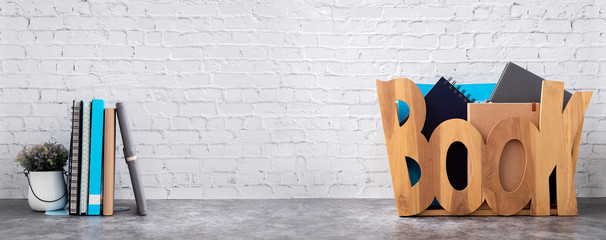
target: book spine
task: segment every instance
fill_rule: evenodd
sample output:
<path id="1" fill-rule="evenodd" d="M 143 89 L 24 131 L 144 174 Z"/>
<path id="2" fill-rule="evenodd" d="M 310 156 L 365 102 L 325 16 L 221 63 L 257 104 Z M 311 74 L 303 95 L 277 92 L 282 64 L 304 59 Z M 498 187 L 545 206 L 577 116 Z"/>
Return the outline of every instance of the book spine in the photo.
<path id="1" fill-rule="evenodd" d="M 77 202 L 76 206 L 77 210 L 76 213 L 78 214 L 80 213 L 80 209 L 81 189 L 81 185 L 82 153 L 82 148 L 83 144 L 82 140 L 83 132 L 83 123 L 84 101 L 80 101 L 79 106 L 80 106 L 79 121 L 79 127 L 78 146 L 79 150 L 78 151 L 78 157 L 79 161 L 78 163 L 76 175 L 77 181 L 77 192 L 76 190 L 77 198 Z"/>
<path id="2" fill-rule="evenodd" d="M 71 160 L 69 166 L 69 197 L 70 199 L 69 204 L 69 208 L 70 214 L 74 215 L 77 214 L 78 196 L 78 180 L 79 154 L 80 118 L 80 109 L 79 102 L 74 101 L 72 120 L 72 134 L 71 139 L 70 150 Z"/>
<path id="3" fill-rule="evenodd" d="M 102 210 L 102 214 L 106 216 L 113 215 L 114 189 L 115 167 L 115 131 L 116 127 L 115 114 L 115 108 L 106 108 L 105 111 L 104 133 L 103 150 L 103 189 Z"/>
<path id="4" fill-rule="evenodd" d="M 89 164 L 89 160 L 90 138 L 90 103 L 86 102 L 84 105 L 83 117 L 82 138 L 82 161 L 80 179 L 81 177 L 80 186 L 80 215 L 87 215 L 88 198 L 88 194 Z"/>
<path id="5" fill-rule="evenodd" d="M 90 153 L 89 194 L 87 215 L 100 215 L 101 193 L 102 166 L 103 140 L 104 100 L 99 99 L 92 99 L 91 116 L 91 134 L 90 138 L 91 142 Z"/>
<path id="6" fill-rule="evenodd" d="M 71 172 L 73 156 L 73 140 L 74 142 L 73 133 L 73 125 L 75 110 L 75 100 L 73 101 L 72 110 L 72 132 L 70 136 L 70 142 L 69 149 L 68 162 L 67 160 L 68 166 L 67 188 L 68 204 L 68 210 L 71 215 L 71 192 L 72 194 L 71 187 L 72 185 L 70 179 L 71 181 Z"/>

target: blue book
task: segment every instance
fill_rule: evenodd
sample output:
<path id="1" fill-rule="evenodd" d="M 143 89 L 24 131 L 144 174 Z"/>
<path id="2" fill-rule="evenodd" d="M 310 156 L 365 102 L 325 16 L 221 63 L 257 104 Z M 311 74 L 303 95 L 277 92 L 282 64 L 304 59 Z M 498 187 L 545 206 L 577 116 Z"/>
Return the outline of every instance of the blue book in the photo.
<path id="1" fill-rule="evenodd" d="M 104 100 L 98 99 L 93 99 L 91 109 L 91 123 L 90 146 L 89 182 L 88 210 L 87 215 L 100 215 L 101 203 L 101 191 L 102 169 L 103 138 L 104 107 Z"/>

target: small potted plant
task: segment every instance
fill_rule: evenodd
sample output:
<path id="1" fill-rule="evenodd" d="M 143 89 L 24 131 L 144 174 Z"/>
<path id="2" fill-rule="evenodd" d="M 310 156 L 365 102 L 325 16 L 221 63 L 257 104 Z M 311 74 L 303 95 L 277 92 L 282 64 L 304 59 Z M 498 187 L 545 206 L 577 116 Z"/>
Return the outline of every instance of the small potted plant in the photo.
<path id="1" fill-rule="evenodd" d="M 20 166 L 24 168 L 24 172 L 27 179 L 29 188 L 28 201 L 31 208 L 35 211 L 49 211 L 61 209 L 67 204 L 67 190 L 64 177 L 64 167 L 68 158 L 68 151 L 63 145 L 50 142 L 45 143 L 35 145 L 29 148 L 25 148 L 20 152 L 15 160 Z"/>

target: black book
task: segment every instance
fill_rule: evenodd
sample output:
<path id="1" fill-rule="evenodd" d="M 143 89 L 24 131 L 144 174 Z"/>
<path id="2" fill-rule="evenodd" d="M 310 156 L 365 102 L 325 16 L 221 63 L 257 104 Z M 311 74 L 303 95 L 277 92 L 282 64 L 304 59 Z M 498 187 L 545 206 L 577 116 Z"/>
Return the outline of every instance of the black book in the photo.
<path id="1" fill-rule="evenodd" d="M 462 90 L 460 85 L 455 87 L 455 81 L 451 82 L 442 77 L 430 90 L 425 96 L 426 112 L 426 117 L 424 126 L 421 132 L 428 140 L 437 126 L 443 122 L 450 119 L 460 119 L 467 120 L 467 103 L 474 102 L 469 98 L 472 96 L 463 89 Z M 455 142 L 448 149 L 446 164 L 448 179 L 455 190 L 463 190 L 467 185 L 467 148 L 461 142 Z"/>

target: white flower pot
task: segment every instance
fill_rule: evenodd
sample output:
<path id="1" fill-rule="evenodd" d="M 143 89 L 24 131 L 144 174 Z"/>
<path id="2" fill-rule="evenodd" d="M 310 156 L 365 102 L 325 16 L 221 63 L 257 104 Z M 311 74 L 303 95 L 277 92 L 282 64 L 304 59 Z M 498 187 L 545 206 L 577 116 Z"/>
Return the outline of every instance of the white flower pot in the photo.
<path id="1" fill-rule="evenodd" d="M 35 171 L 33 172 L 29 172 L 29 179 L 30 185 L 28 197 L 28 202 L 33 211 L 51 211 L 60 209 L 66 206 L 68 196 L 66 192 L 67 190 L 62 171 Z"/>

